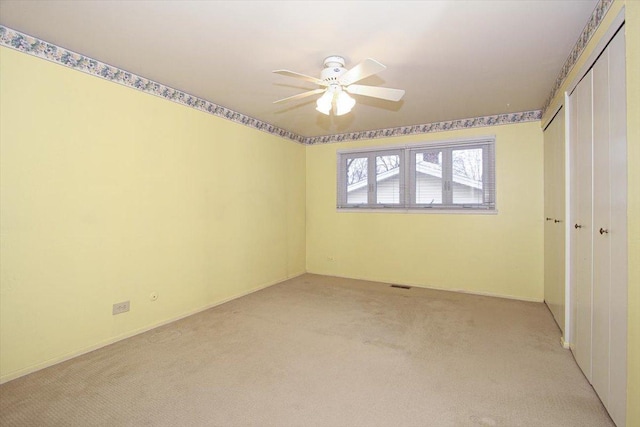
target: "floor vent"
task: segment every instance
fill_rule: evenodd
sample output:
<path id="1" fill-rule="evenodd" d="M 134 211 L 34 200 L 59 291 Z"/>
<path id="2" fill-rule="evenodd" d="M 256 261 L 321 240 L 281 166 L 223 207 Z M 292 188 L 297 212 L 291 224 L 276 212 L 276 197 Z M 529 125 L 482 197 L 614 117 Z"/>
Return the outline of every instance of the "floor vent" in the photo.
<path id="1" fill-rule="evenodd" d="M 391 285 L 390 287 L 394 288 L 407 289 L 411 289 L 411 286 L 399 285 Z"/>

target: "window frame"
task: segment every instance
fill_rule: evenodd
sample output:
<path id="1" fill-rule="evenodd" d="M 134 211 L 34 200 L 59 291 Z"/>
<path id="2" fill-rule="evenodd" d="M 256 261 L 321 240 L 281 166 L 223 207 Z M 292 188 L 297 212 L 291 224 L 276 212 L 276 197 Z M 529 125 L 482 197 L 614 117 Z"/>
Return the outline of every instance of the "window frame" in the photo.
<path id="1" fill-rule="evenodd" d="M 336 196 L 338 212 L 363 212 L 440 213 L 458 213 L 491 214 L 497 213 L 496 195 L 495 146 L 495 136 L 483 136 L 474 138 L 415 143 L 340 150 L 337 151 L 337 192 Z M 482 203 L 453 203 L 453 152 L 457 150 L 468 150 L 482 148 L 482 162 L 483 174 L 482 185 L 483 199 Z M 416 196 L 416 154 L 429 151 L 442 151 L 442 184 L 441 193 L 442 203 L 436 204 L 416 203 Z M 377 191 L 376 158 L 382 155 L 399 155 L 399 204 L 377 204 Z M 367 203 L 348 203 L 347 160 L 353 158 L 367 158 Z"/>
<path id="2" fill-rule="evenodd" d="M 349 159 L 367 158 L 367 203 L 348 203 L 348 190 L 344 192 L 344 200 L 343 207 L 362 208 L 360 207 L 373 208 L 380 208 L 384 207 L 401 208 L 405 206 L 405 177 L 402 172 L 405 168 L 405 154 L 402 148 L 397 147 L 393 147 L 388 149 L 358 150 L 358 151 L 342 153 L 342 157 L 339 156 L 338 160 L 339 164 L 338 169 L 344 171 L 342 185 L 347 189 L 349 185 L 345 180 L 347 172 L 347 163 Z M 398 155 L 399 161 L 399 203 L 378 203 L 377 158 L 383 156 L 393 156 Z"/>

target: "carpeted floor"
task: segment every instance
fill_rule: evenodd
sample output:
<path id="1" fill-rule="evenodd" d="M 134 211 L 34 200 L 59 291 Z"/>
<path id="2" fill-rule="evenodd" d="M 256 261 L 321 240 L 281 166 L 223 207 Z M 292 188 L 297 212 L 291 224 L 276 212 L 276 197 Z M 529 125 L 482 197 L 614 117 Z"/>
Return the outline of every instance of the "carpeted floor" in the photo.
<path id="1" fill-rule="evenodd" d="M 0 386 L 0 426 L 449 426 L 612 426 L 610 418 L 568 351 L 560 347 L 558 329 L 544 304 L 414 288 L 400 289 L 384 284 L 307 274 Z"/>

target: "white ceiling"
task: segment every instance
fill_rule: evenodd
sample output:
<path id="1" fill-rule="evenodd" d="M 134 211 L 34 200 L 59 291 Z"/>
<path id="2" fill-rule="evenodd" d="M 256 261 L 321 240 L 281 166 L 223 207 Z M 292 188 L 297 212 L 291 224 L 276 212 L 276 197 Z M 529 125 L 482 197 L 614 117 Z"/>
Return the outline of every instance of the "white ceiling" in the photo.
<path id="1" fill-rule="evenodd" d="M 540 109 L 596 5 L 598 0 L 476 1 L 90 1 L 18 1 L 0 0 L 0 24 L 183 91 L 306 137 L 385 128 Z M 356 96 L 357 104 L 351 113 L 340 117 L 328 117 L 315 111 L 316 96 L 274 106 L 273 101 L 318 87 L 311 83 L 274 74 L 272 70 L 283 68 L 318 77 L 324 58 L 331 55 L 344 56 L 348 69 L 367 57 L 375 59 L 388 66 L 387 70 L 358 83 L 406 89 L 405 98 L 397 103 Z"/>

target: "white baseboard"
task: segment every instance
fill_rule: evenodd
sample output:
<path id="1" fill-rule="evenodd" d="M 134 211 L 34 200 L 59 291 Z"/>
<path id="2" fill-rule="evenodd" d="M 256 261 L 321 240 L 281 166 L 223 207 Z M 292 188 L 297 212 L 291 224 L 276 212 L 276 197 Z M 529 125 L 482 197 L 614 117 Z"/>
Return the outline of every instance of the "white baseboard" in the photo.
<path id="1" fill-rule="evenodd" d="M 564 336 L 561 336 L 560 338 L 561 344 L 564 349 L 570 349 L 570 343 L 566 341 L 565 342 Z"/>
<path id="2" fill-rule="evenodd" d="M 15 371 L 0 377 L 0 385 L 18 378 L 38 371 L 88 353 L 117 342 L 162 326 L 193 315 L 225 303 L 242 297 L 304 274 L 304 271 L 299 273 L 295 273 L 285 278 L 263 284 L 249 290 L 234 295 L 224 299 L 198 308 L 150 325 L 130 331 L 86 347 L 76 351 L 70 352 L 61 356 L 55 357 L 34 365 Z"/>

